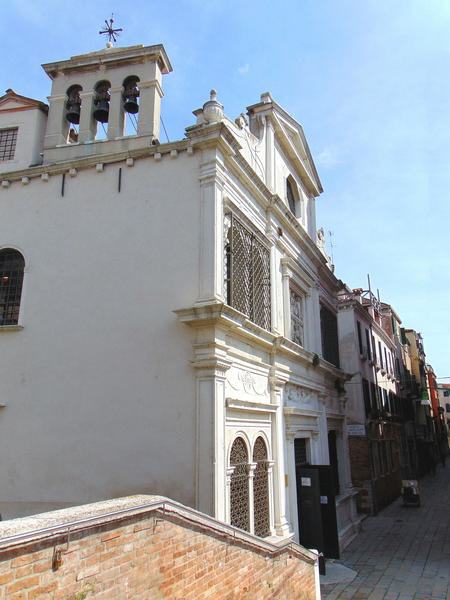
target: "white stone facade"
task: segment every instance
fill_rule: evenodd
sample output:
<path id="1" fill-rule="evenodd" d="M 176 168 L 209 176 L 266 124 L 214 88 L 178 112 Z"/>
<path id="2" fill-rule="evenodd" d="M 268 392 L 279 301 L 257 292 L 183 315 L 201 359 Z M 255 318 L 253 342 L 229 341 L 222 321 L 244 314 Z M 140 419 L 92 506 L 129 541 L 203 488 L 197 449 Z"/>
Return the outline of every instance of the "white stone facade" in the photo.
<path id="1" fill-rule="evenodd" d="M 307 438 L 310 463 L 329 464 L 327 431 L 336 431 L 341 489 L 337 507 L 340 538 L 344 545 L 355 532 L 355 515 L 347 452 L 345 400 L 338 388 L 346 374 L 322 357 L 320 306 L 337 315 L 337 282 L 316 242 L 315 200 L 322 188 L 301 127 L 266 94 L 235 121 L 228 120 L 215 96 L 196 112 L 197 124 L 186 129 L 186 139 L 163 145 L 158 140 L 161 74 L 170 72 L 170 64 L 162 47 L 119 49 L 112 60 L 104 51 L 45 66 L 54 81 L 42 165 L 3 173 L 0 194 L 0 248 L 17 248 L 26 260 L 18 326 L 0 326 L 0 431 L 0 510 L 5 518 L 127 494 L 160 493 L 230 522 L 230 488 L 235 470 L 229 459 L 234 439 L 243 438 L 248 456 L 249 530 L 255 531 L 254 499 L 263 469 L 268 478 L 268 535 L 299 538 L 294 439 Z M 153 93 L 140 100 L 141 119 L 148 125 L 134 136 L 122 136 L 109 123 L 107 139 L 102 142 L 83 132 L 82 123 L 90 122 L 92 106 L 86 99 L 76 144 L 68 142 L 63 110 L 68 72 L 74 72 L 88 99 L 99 76 L 93 73 L 96 61 L 112 84 L 110 115 L 120 115 L 120 81 L 144 62 L 140 78 Z M 264 279 L 237 271 L 236 254 L 227 259 L 230 219 L 234 219 L 251 241 L 251 269 L 266 268 Z M 255 314 L 254 318 L 238 309 L 229 288 L 239 275 L 252 288 L 241 296 Z M 256 440 L 263 440 L 268 456 L 254 462 Z M 289 209 L 286 188 L 288 178 L 294 192 L 294 204 Z M 259 312 L 266 319 L 264 327 L 257 324 Z"/>

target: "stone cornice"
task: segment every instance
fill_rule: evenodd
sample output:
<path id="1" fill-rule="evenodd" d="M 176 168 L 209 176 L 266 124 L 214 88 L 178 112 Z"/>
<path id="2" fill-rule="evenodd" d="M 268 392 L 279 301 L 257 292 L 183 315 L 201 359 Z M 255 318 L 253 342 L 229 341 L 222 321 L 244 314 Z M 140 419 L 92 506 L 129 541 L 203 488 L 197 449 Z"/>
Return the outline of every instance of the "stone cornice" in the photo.
<path id="1" fill-rule="evenodd" d="M 149 61 L 153 60 L 159 62 L 162 73 L 168 73 L 173 70 L 163 44 L 148 46 L 138 45 L 126 47 L 109 48 L 94 52 L 74 56 L 67 60 L 43 64 L 42 68 L 52 80 L 60 72 L 66 73 L 72 71 L 83 71 L 90 70 L 100 64 L 110 67 L 126 64 Z"/>
<path id="2" fill-rule="evenodd" d="M 212 301 L 208 303 L 200 304 L 185 308 L 174 310 L 180 321 L 194 328 L 202 328 L 210 326 L 218 326 L 246 339 L 246 341 L 268 350 L 274 358 L 278 353 L 285 355 L 307 367 L 312 367 L 314 354 L 284 337 L 265 330 L 252 322 L 242 313 L 224 303 Z M 333 382 L 337 379 L 344 379 L 349 375 L 321 358 L 314 370 Z M 289 381 L 289 373 L 274 367 L 276 374 L 282 378 L 285 383 Z"/>
<path id="3" fill-rule="evenodd" d="M 125 161 L 129 158 L 135 159 L 152 157 L 156 154 L 170 154 L 171 150 L 184 151 L 191 147 L 187 139 L 174 142 L 141 148 L 131 149 L 120 152 L 115 152 L 108 154 L 96 154 L 86 157 L 72 159 L 55 163 L 45 164 L 15 171 L 6 172 L 0 173 L 0 179 L 12 182 L 19 181 L 24 177 L 32 178 L 39 177 L 43 174 L 55 175 L 67 173 L 71 168 L 75 168 L 79 170 L 90 168 L 95 168 L 97 164 L 101 163 L 106 164 L 111 164 Z"/>

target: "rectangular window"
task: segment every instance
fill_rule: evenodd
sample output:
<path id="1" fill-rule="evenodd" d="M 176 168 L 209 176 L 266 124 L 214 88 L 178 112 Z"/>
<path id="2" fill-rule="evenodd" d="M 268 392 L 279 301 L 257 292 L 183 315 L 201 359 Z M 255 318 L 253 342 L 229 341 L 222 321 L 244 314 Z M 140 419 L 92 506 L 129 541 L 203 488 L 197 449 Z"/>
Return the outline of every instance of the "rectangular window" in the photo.
<path id="1" fill-rule="evenodd" d="M 383 357 L 381 343 L 380 341 L 378 342 L 379 356 L 380 364 L 382 368 L 384 367 L 383 362 Z"/>
<path id="2" fill-rule="evenodd" d="M 378 410 L 377 392 L 377 388 L 374 382 L 370 382 L 371 396 L 371 400 L 372 408 L 374 411 Z"/>
<path id="3" fill-rule="evenodd" d="M 388 364 L 387 351 L 385 346 L 384 351 L 385 365 L 386 371 L 389 371 L 389 366 Z"/>
<path id="4" fill-rule="evenodd" d="M 361 324 L 358 320 L 357 322 L 357 333 L 358 337 L 359 351 L 362 356 L 363 353 L 363 347 L 361 329 Z"/>
<path id="5" fill-rule="evenodd" d="M 371 410 L 370 391 L 369 384 L 368 380 L 363 378 L 362 380 L 363 394 L 364 404 L 365 408 L 365 412 L 366 418 L 369 418 L 371 414 Z"/>
<path id="6" fill-rule="evenodd" d="M 321 334 L 322 340 L 322 354 L 324 359 L 339 368 L 340 365 L 339 360 L 338 332 L 336 315 L 324 306 L 322 304 L 320 311 Z"/>
<path id="7" fill-rule="evenodd" d="M 372 344 L 373 360 L 376 364 L 377 360 L 377 357 L 376 344 L 374 336 L 372 334 Z"/>
<path id="8" fill-rule="evenodd" d="M 270 252 L 257 236 L 244 226 L 233 214 L 229 213 L 225 217 L 225 263 L 224 268 L 225 278 L 224 282 L 228 304 L 243 313 L 252 321 L 263 328 L 269 330 L 271 326 L 270 263 Z"/>
<path id="9" fill-rule="evenodd" d="M 291 340 L 301 346 L 304 346 L 304 302 L 301 296 L 291 289 L 290 292 L 290 305 L 291 327 Z"/>
<path id="10" fill-rule="evenodd" d="M 366 343 L 368 355 L 369 360 L 371 360 L 372 356 L 371 347 L 369 330 L 365 328 Z"/>
<path id="11" fill-rule="evenodd" d="M 7 129 L 0 130 L 0 161 L 12 160 L 14 157 L 17 139 L 18 128 L 13 128 Z"/>

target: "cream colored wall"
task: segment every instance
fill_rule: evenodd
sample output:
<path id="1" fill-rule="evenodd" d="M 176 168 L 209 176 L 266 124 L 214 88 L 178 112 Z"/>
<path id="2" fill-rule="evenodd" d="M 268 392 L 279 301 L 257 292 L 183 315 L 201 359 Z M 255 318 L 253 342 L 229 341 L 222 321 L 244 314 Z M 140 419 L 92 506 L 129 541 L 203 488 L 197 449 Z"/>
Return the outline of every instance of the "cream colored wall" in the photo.
<path id="1" fill-rule="evenodd" d="M 24 169 L 32 165 L 39 164 L 43 161 L 41 156 L 44 133 L 47 117 L 46 113 L 36 107 L 35 109 L 21 110 L 8 112 L 0 110 L 0 129 L 14 128 L 18 128 L 17 140 L 14 159 L 6 161 L 0 161 L 0 173 L 10 171 Z M 20 108 L 24 105 L 10 101 L 7 105 L 8 109 L 15 107 Z"/>
<path id="2" fill-rule="evenodd" d="M 91 167 L 72 178 L 66 175 L 64 198 L 61 194 L 62 175 L 51 177 L 47 183 L 35 178 L 27 187 L 18 182 L 0 190 L 0 247 L 17 247 L 25 257 L 26 269 L 20 319 L 22 331 L 0 331 L 0 401 L 7 405 L 0 409 L 0 508 L 4 518 L 38 510 L 41 502 L 48 506 L 73 504 L 136 493 L 160 493 L 194 506 L 194 451 L 195 439 L 194 380 L 189 360 L 191 355 L 190 333 L 172 311 L 195 302 L 198 292 L 199 187 L 198 182 L 198 157 L 181 153 L 176 160 L 164 157 L 159 163 L 150 158 L 136 161 L 134 167 L 128 168 L 124 162 L 107 165 L 101 174 Z M 122 192 L 118 193 L 118 168 L 122 167 Z"/>

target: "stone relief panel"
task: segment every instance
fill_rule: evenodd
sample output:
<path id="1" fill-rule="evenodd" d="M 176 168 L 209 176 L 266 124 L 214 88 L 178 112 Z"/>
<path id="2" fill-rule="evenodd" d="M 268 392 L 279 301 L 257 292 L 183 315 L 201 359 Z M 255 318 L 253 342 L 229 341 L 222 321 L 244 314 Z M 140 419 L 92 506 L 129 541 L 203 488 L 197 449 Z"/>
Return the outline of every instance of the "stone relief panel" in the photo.
<path id="1" fill-rule="evenodd" d="M 318 401 L 317 394 L 311 390 L 297 386 L 291 385 L 287 385 L 285 390 L 286 396 L 286 405 L 295 407 L 299 408 L 303 408 L 313 410 L 317 410 L 318 406 Z"/>
<path id="2" fill-rule="evenodd" d="M 270 400 L 268 381 L 268 377 L 263 375 L 239 368 L 233 367 L 227 372 L 226 389 L 226 396 L 231 398 L 242 399 L 258 402 L 269 402 Z"/>

